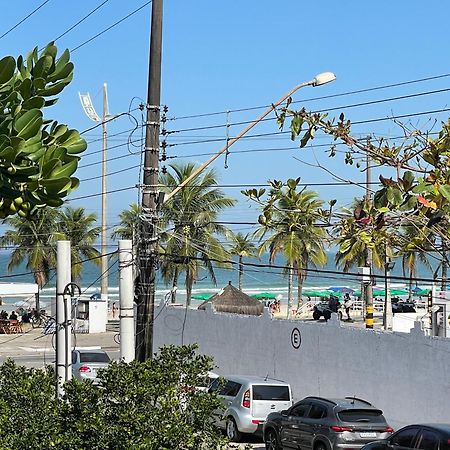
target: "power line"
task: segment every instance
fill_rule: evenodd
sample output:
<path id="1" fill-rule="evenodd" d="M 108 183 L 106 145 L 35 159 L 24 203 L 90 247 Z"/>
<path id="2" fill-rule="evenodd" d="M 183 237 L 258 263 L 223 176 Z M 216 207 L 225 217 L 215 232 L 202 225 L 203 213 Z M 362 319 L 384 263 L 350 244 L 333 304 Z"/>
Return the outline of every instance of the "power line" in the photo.
<path id="1" fill-rule="evenodd" d="M 100 193 L 96 193 L 88 195 L 67 199 L 66 202 L 70 202 L 72 201 L 90 198 L 97 197 L 102 195 L 101 191 Z M 130 186 L 107 191 L 106 194 L 108 194 L 126 191 L 127 190 L 136 189 L 140 186 L 135 185 L 134 186 Z"/>
<path id="2" fill-rule="evenodd" d="M 444 109 L 433 110 L 394 116 L 363 120 L 351 122 L 351 125 L 356 125 L 379 122 L 389 120 L 400 119 L 420 116 L 430 114 L 436 114 L 450 111 L 450 108 L 442 108 Z M 180 142 L 175 143 L 166 145 L 168 147 L 172 147 L 181 145 L 204 144 L 202 143 L 220 142 L 224 140 L 224 138 L 217 138 L 213 139 L 207 139 L 198 141 Z M 292 132 L 288 130 L 284 131 L 246 135 L 242 136 L 241 139 L 250 139 L 260 137 L 285 135 Z"/>
<path id="3" fill-rule="evenodd" d="M 99 37 L 105 33 L 121 23 L 141 10 L 152 2 L 151 0 L 142 5 L 138 8 L 133 11 L 113 24 L 82 43 L 70 50 L 73 52 L 80 48 Z"/>
<path id="4" fill-rule="evenodd" d="M 330 95 L 311 98 L 293 102 L 291 103 L 301 103 L 345 96 L 385 89 L 389 88 L 396 87 L 433 80 L 442 78 L 449 77 L 450 73 L 444 74 L 396 83 L 368 88 Z M 214 112 L 190 115 L 169 118 L 168 120 L 178 120 L 204 117 L 223 114 L 256 110 L 267 108 L 271 105 L 264 105 L 262 106 L 258 106 Z"/>
<path id="5" fill-rule="evenodd" d="M 326 109 L 322 109 L 312 112 L 315 113 L 328 112 L 338 110 L 343 110 L 358 107 L 371 105 L 406 99 L 446 92 L 450 91 L 450 88 L 442 89 L 411 94 L 381 99 L 341 106 L 334 107 Z M 166 134 L 181 133 L 191 131 L 196 131 L 212 129 L 229 127 L 241 125 L 245 125 L 253 122 L 251 121 L 243 121 L 239 122 L 213 125 L 201 127 L 196 127 L 170 131 L 166 131 Z M 278 118 L 268 117 L 269 118 L 262 119 L 261 122 L 268 121 L 272 121 Z"/>
<path id="6" fill-rule="evenodd" d="M 50 1 L 51 0 L 46 0 L 35 9 L 30 13 L 22 19 L 10 29 L 0 36 L 0 40 L 1 39 L 7 35 L 12 31 L 22 24 L 24 22 L 33 15 Z"/>
<path id="7" fill-rule="evenodd" d="M 98 10 L 106 4 L 110 0 L 104 0 L 102 3 L 92 10 L 86 15 L 81 19 L 69 28 L 64 32 L 54 39 L 54 43 L 55 42 L 61 38 L 66 35 L 75 28 L 83 22 Z"/>

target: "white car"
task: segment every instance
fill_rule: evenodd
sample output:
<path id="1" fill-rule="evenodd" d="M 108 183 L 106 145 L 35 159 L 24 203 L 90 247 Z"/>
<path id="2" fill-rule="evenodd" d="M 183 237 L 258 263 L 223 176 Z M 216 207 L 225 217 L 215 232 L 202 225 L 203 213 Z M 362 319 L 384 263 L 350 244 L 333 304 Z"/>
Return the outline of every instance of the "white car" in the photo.
<path id="1" fill-rule="evenodd" d="M 218 427 L 225 429 L 230 440 L 236 442 L 240 441 L 243 433 L 262 433 L 263 424 L 270 413 L 287 409 L 291 407 L 293 402 L 290 384 L 281 381 L 272 379 L 266 377 L 233 375 L 219 378 L 212 383 L 209 392 L 216 392 L 223 400 L 224 410 L 214 412 L 214 418 Z"/>
<path id="2" fill-rule="evenodd" d="M 99 380 L 97 377 L 98 370 L 101 369 L 107 368 L 110 361 L 108 354 L 102 350 L 87 350 L 77 349 L 72 351 L 72 372 L 73 378 L 84 380 L 90 380 L 94 382 L 94 384 L 98 384 Z"/>

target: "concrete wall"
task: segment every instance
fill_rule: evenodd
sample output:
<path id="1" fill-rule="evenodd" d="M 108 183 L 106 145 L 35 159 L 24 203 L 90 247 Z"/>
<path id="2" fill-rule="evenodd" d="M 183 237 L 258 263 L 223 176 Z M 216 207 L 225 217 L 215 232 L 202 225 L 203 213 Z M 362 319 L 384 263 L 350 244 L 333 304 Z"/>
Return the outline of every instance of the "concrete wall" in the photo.
<path id="1" fill-rule="evenodd" d="M 396 428 L 415 422 L 450 422 L 450 339 L 425 337 L 418 323 L 409 333 L 389 333 L 343 326 L 335 319 L 327 323 L 273 320 L 267 311 L 260 317 L 251 317 L 213 312 L 210 307 L 205 311 L 159 306 L 155 312 L 155 349 L 167 344 L 183 344 L 198 343 L 200 352 L 214 357 L 219 375 L 235 374 L 262 375 L 284 380 L 291 384 L 295 401 L 309 395 L 329 397 L 355 396 L 364 398 L 383 410 L 390 424 Z M 299 347 L 299 333 L 302 341 Z"/>

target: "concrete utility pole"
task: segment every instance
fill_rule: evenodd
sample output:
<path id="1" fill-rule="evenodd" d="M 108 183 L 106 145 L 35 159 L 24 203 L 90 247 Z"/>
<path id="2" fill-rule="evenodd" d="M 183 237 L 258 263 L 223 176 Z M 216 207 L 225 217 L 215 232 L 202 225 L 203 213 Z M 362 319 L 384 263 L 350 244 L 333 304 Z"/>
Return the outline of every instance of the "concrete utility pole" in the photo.
<path id="1" fill-rule="evenodd" d="M 109 115 L 108 110 L 107 85 L 105 82 L 103 85 L 103 104 L 102 127 L 102 135 L 103 139 L 102 152 L 102 220 L 101 249 L 102 254 L 101 261 L 101 297 L 102 301 L 108 301 L 108 267 L 107 244 L 107 119 Z"/>
<path id="2" fill-rule="evenodd" d="M 366 267 L 369 267 L 370 278 L 370 282 L 364 284 L 365 299 L 366 309 L 366 319 L 365 317 L 366 328 L 373 329 L 373 298 L 372 273 L 372 251 L 368 247 L 366 254 Z M 370 167 L 371 159 L 369 154 L 367 151 L 366 158 L 366 194 L 365 199 L 366 207 L 370 209 L 371 203 L 371 195 L 370 191 L 371 179 L 371 165 Z M 373 224 L 368 225 L 373 227 Z M 370 145 L 370 142 L 367 143 Z"/>
<path id="3" fill-rule="evenodd" d="M 161 66 L 162 52 L 162 34 L 163 0 L 152 0 L 152 11 L 147 104 L 145 147 L 143 178 L 142 209 L 138 247 L 139 270 L 137 284 L 138 305 L 137 316 L 136 341 L 136 359 L 143 361 L 152 357 L 153 353 L 153 331 L 156 273 L 158 245 L 158 194 L 160 113 Z"/>
<path id="4" fill-rule="evenodd" d="M 385 297 L 383 319 L 384 330 L 392 330 L 393 324 L 392 304 L 391 300 L 390 285 L 390 277 L 391 271 L 394 267 L 395 263 L 391 261 L 391 258 L 387 254 L 387 246 L 386 244 L 385 255 Z"/>
<path id="5" fill-rule="evenodd" d="M 119 311 L 120 325 L 120 359 L 128 363 L 134 360 L 135 354 L 135 344 L 134 307 L 133 303 L 134 299 L 133 279 L 133 252 L 131 240 L 119 240 L 118 244 L 119 254 L 119 291 L 120 307 Z"/>
<path id="6" fill-rule="evenodd" d="M 62 397 L 64 393 L 63 385 L 65 381 L 71 379 L 71 332 L 67 333 L 66 329 L 68 325 L 67 309 L 68 295 L 64 295 L 65 287 L 71 283 L 71 245 L 70 241 L 57 241 L 57 271 L 56 294 L 56 373 L 58 378 L 57 385 L 57 393 L 58 397 Z"/>

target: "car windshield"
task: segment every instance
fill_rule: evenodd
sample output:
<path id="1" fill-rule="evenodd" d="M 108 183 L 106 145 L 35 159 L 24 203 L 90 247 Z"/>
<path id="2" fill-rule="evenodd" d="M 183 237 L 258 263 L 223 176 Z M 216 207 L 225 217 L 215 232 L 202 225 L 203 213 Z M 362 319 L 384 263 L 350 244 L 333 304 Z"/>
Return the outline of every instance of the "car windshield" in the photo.
<path id="1" fill-rule="evenodd" d="M 378 424 L 385 424 L 385 419 L 383 415 L 382 416 L 382 411 L 373 409 L 368 410 L 362 409 L 353 409 L 349 410 L 344 410 L 339 412 L 338 416 L 341 421 L 348 422 L 356 422 Z"/>
<path id="2" fill-rule="evenodd" d="M 80 362 L 83 363 L 108 363 L 111 361 L 110 360 L 109 356 L 105 353 L 95 352 L 80 352 Z"/>
<path id="3" fill-rule="evenodd" d="M 267 400 L 290 401 L 290 395 L 288 386 L 266 385 L 253 385 L 253 400 Z"/>

